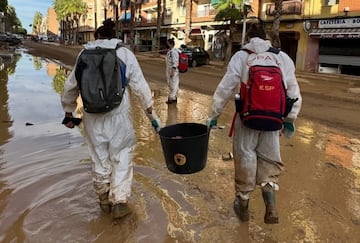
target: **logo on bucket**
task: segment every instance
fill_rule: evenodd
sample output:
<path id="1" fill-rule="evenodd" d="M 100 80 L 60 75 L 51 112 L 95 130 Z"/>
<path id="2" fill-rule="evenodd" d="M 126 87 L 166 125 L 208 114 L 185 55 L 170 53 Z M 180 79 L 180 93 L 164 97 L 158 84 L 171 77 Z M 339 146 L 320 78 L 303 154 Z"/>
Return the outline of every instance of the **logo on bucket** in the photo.
<path id="1" fill-rule="evenodd" d="M 176 164 L 181 166 L 185 164 L 186 162 L 186 156 L 182 154 L 178 154 L 180 153 L 174 155 L 174 161 Z"/>

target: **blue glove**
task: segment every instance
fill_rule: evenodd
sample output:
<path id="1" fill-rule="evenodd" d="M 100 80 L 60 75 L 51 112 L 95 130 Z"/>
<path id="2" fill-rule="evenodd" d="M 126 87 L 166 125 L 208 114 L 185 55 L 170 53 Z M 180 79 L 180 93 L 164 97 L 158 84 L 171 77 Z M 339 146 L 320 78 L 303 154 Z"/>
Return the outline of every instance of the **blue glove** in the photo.
<path id="1" fill-rule="evenodd" d="M 296 129 L 296 128 L 294 124 L 295 123 L 289 122 L 283 122 L 283 127 L 282 132 L 285 137 L 290 138 L 294 136 Z"/>
<path id="2" fill-rule="evenodd" d="M 151 124 L 154 129 L 157 133 L 159 132 L 161 128 L 160 127 L 159 121 L 160 123 L 160 121 L 156 119 L 155 119 L 151 121 Z"/>
<path id="3" fill-rule="evenodd" d="M 161 122 L 157 115 L 155 111 L 150 112 L 152 113 L 146 113 L 146 114 L 150 121 L 152 126 L 157 133 L 160 131 L 161 127 Z"/>
<path id="4" fill-rule="evenodd" d="M 212 128 L 217 126 L 217 120 L 213 118 L 214 119 L 209 118 L 206 122 L 206 124 L 208 128 L 208 129 L 212 129 Z"/>

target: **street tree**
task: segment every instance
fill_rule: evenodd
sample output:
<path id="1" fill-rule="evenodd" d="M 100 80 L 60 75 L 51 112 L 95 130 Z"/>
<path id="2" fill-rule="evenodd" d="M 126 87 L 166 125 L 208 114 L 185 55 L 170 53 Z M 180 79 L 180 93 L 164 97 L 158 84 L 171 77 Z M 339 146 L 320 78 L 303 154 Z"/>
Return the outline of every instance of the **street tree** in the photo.
<path id="1" fill-rule="evenodd" d="M 244 11 L 243 4 L 244 0 L 221 0 L 213 4 L 213 7 L 218 10 L 218 12 L 215 16 L 215 21 L 223 21 L 227 23 L 229 23 L 229 35 L 224 35 L 226 43 L 225 62 L 226 65 L 229 61 L 232 53 L 233 40 L 234 32 L 238 32 L 238 27 L 237 22 L 240 22 L 246 14 Z"/>
<path id="2" fill-rule="evenodd" d="M 1 12 L 5 13 L 8 5 L 8 1 L 6 0 L 1 0 L 0 3 L 0 12 Z"/>
<path id="3" fill-rule="evenodd" d="M 38 11 L 36 11 L 34 17 L 32 26 L 32 30 L 33 34 L 39 35 L 40 34 L 40 30 L 43 17 L 43 15 Z"/>
<path id="4" fill-rule="evenodd" d="M 57 15 L 57 19 L 61 22 L 62 22 L 61 31 L 63 41 L 64 39 L 64 31 L 72 31 L 73 43 L 77 43 L 78 35 L 79 29 L 78 31 L 80 16 L 87 13 L 87 5 L 81 0 L 54 0 L 53 4 L 54 6 L 55 11 Z M 75 27 L 76 25 L 76 29 L 75 31 Z"/>
<path id="5" fill-rule="evenodd" d="M 14 33 L 18 33 L 18 29 L 19 30 L 22 28 L 21 23 L 16 14 L 16 11 L 14 7 L 10 5 L 7 5 L 5 13 L 5 30 Z"/>
<path id="6" fill-rule="evenodd" d="M 280 40 L 279 39 L 279 35 L 280 23 L 280 19 L 282 12 L 282 10 L 283 0 L 275 0 L 275 7 L 273 13 L 274 18 L 273 25 L 273 35 L 277 37 L 276 39 Z M 280 47 L 280 43 L 281 42 L 277 43 L 278 47 Z"/>
<path id="7" fill-rule="evenodd" d="M 192 0 L 185 0 L 185 7 L 186 11 L 185 18 L 185 44 L 189 44 L 187 43 L 191 42 L 190 35 L 191 31 L 191 27 L 192 11 Z"/>
<path id="8" fill-rule="evenodd" d="M 162 22 L 161 17 L 161 6 L 162 0 L 157 0 L 157 20 L 156 24 L 157 22 L 156 35 L 156 42 L 155 49 L 157 52 L 160 48 L 160 42 L 161 26 Z M 167 0 L 163 0 L 165 1 Z"/>

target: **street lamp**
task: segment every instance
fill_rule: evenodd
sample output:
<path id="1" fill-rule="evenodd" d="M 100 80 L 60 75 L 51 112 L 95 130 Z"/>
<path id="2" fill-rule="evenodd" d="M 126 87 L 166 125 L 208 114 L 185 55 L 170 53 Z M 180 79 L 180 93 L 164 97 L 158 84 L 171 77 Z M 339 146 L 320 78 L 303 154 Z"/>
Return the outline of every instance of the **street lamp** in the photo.
<path id="1" fill-rule="evenodd" d="M 242 34 L 242 38 L 241 47 L 243 47 L 245 43 L 246 26 L 247 13 L 248 14 L 250 12 L 251 8 L 252 0 L 244 0 L 243 3 L 243 23 Z"/>

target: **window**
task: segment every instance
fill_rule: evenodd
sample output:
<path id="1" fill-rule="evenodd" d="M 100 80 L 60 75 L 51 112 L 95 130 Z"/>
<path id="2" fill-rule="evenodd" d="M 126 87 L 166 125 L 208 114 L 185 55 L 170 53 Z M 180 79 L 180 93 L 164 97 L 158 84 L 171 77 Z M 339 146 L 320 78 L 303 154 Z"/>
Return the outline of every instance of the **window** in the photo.
<path id="1" fill-rule="evenodd" d="M 332 6 L 338 4 L 339 4 L 339 0 L 324 0 L 324 5 L 327 6 Z"/>
<path id="2" fill-rule="evenodd" d="M 198 5 L 197 15 L 198 17 L 202 17 L 209 16 L 210 6 L 210 4 L 207 4 L 203 5 Z"/>

